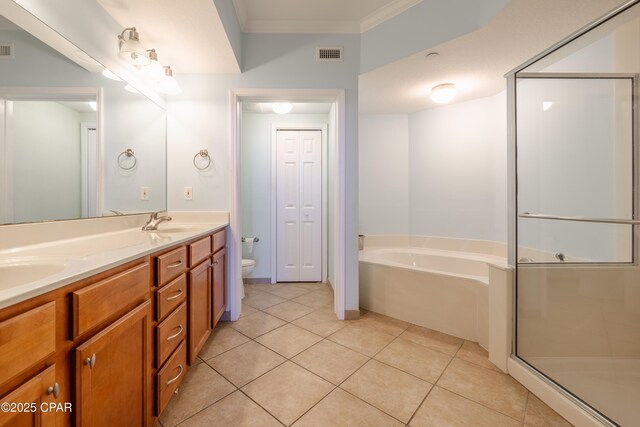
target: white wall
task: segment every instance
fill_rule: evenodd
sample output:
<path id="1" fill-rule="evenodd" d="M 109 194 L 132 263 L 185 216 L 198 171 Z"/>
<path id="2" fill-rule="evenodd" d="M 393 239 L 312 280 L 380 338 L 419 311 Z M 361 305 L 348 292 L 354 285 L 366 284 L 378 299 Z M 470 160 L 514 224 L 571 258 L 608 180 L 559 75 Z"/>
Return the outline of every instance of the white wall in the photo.
<path id="1" fill-rule="evenodd" d="M 276 237 L 271 235 L 272 218 L 271 214 L 272 192 L 272 124 L 291 124 L 298 123 L 327 125 L 329 121 L 328 114 L 289 114 L 285 115 L 244 113 L 242 117 L 241 142 L 241 225 L 243 237 L 257 237 L 261 240 L 254 246 L 253 253 L 249 254 L 243 244 L 243 258 L 250 258 L 256 260 L 256 266 L 250 277 L 259 278 L 271 278 L 275 272 L 271 271 L 271 257 L 276 255 L 271 252 L 272 239 Z"/>
<path id="2" fill-rule="evenodd" d="M 13 148 L 14 160 L 13 183 L 14 205 L 14 222 L 26 222 L 78 218 L 81 212 L 80 187 L 80 125 L 82 118 L 80 113 L 56 102 L 16 101 L 13 105 L 13 118 L 12 123 L 14 139 Z"/>
<path id="3" fill-rule="evenodd" d="M 409 234 L 409 120 L 408 115 L 361 114 L 359 118 L 360 122 L 359 149 L 359 201 L 360 205 L 359 228 L 361 234 L 372 235 Z"/>
<path id="4" fill-rule="evenodd" d="M 504 92 L 495 96 L 428 110 L 409 115 L 409 222 L 410 234 L 417 235 L 450 237 L 499 241 L 506 241 L 507 227 L 506 174 L 506 101 Z"/>

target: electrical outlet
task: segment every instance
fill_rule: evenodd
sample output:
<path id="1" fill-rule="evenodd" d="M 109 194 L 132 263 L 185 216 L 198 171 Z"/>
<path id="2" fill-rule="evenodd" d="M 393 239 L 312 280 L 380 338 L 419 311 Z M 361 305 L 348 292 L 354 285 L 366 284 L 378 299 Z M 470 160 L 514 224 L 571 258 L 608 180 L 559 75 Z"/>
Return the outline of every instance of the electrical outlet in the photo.
<path id="1" fill-rule="evenodd" d="M 184 187 L 184 200 L 185 200 L 189 201 L 193 199 L 193 194 L 192 187 L 188 186 L 189 187 Z"/>
<path id="2" fill-rule="evenodd" d="M 145 201 L 149 200 L 150 196 L 150 188 L 148 187 L 141 187 L 140 196 L 140 200 Z"/>

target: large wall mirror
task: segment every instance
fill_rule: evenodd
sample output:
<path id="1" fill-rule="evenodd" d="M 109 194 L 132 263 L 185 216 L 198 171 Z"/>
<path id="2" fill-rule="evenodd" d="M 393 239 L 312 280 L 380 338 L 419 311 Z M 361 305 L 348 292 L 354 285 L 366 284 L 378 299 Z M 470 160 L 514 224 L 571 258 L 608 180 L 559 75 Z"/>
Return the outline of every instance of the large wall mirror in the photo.
<path id="1" fill-rule="evenodd" d="M 105 77 L 105 68 L 64 39 L 51 36 L 51 31 L 27 31 L 23 22 L 13 22 L 0 8 L 0 224 L 7 224 L 85 218 L 166 210 L 166 115 L 163 108 L 129 87 L 124 82 Z"/>

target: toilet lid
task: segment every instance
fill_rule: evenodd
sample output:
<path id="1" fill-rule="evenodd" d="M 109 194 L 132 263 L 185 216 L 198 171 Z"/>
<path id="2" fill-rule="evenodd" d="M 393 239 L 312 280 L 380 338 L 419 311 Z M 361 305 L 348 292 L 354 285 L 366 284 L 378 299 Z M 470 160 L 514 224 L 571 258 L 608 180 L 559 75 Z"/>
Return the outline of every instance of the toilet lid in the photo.
<path id="1" fill-rule="evenodd" d="M 255 260 L 247 259 L 242 259 L 242 267 L 247 267 L 256 265 L 255 264 Z"/>

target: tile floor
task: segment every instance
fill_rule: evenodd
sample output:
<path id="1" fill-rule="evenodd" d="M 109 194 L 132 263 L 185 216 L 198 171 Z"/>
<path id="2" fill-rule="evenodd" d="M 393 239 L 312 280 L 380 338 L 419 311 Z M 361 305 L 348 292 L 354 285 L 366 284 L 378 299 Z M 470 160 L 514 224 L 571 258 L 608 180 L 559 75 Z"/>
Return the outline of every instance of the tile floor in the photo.
<path id="1" fill-rule="evenodd" d="M 338 321 L 333 313 L 331 288 L 321 284 L 283 284 L 279 285 L 247 285 L 242 314 L 238 322 L 219 324 L 158 423 L 164 427 L 213 426 L 369 426 L 498 427 L 503 426 L 562 427 L 571 425 L 518 383 L 489 362 L 486 351 L 477 344 L 371 312 L 366 312 L 356 321 Z"/>

